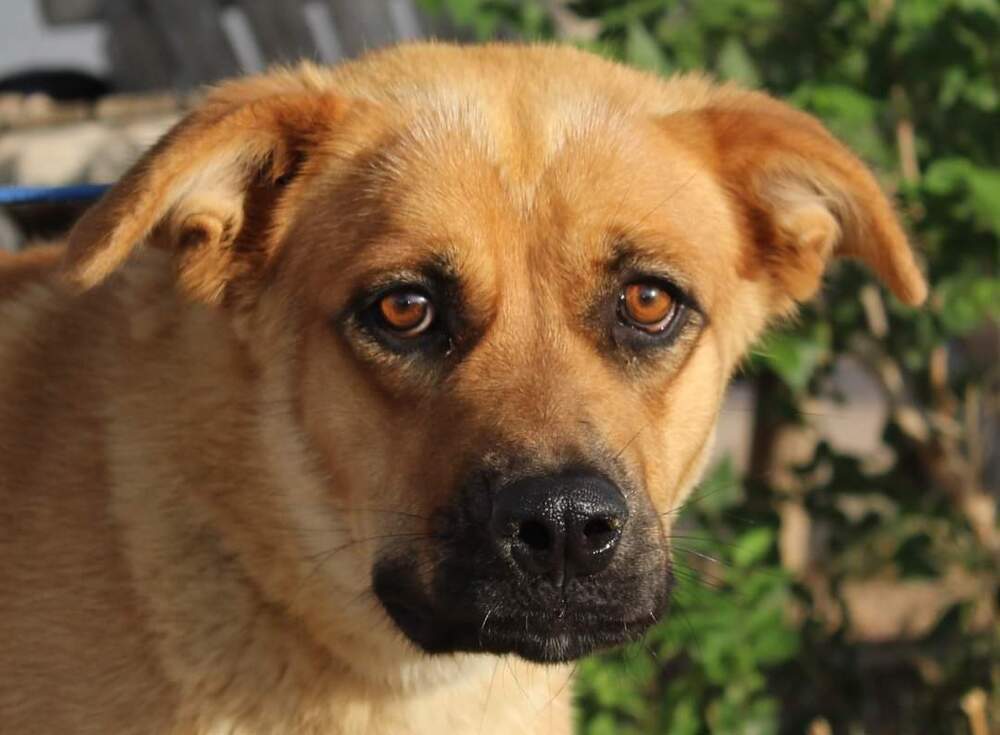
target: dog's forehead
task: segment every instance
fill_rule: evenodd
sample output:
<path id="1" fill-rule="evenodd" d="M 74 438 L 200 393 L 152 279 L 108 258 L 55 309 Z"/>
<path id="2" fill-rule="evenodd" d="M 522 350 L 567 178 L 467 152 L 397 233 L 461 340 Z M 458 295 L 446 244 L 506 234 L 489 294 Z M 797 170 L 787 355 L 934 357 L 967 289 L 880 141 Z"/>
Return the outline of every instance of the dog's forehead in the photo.
<path id="1" fill-rule="evenodd" d="M 680 142 L 670 140 L 651 117 L 621 109 L 598 95 L 575 94 L 534 97 L 532 104 L 441 95 L 428 107 L 412 111 L 379 157 L 377 196 L 391 190 L 396 204 L 392 215 L 402 232 L 418 233 L 419 248 L 455 252 L 459 262 L 486 249 L 497 259 L 579 272 L 611 258 L 613 250 L 623 244 L 690 275 L 734 261 L 737 239 L 722 190 L 705 166 Z M 481 258 L 473 258 L 477 271 L 483 272 Z"/>
<path id="2" fill-rule="evenodd" d="M 384 157 L 386 163 L 424 162 L 431 157 L 439 164 L 453 162 L 458 154 L 475 155 L 497 168 L 509 185 L 522 187 L 527 194 L 568 145 L 586 140 L 621 146 L 637 136 L 633 124 L 703 103 L 710 86 L 704 79 L 693 77 L 668 82 L 567 47 L 543 46 L 528 47 L 497 45 L 462 47 L 415 44 L 338 67 L 328 84 L 348 98 L 368 101 L 383 112 L 392 129 L 395 151 L 402 160 Z"/>
<path id="3" fill-rule="evenodd" d="M 574 157 L 580 161 L 604 158 L 609 163 L 639 149 L 644 134 L 639 118 L 613 106 L 609 100 L 587 93 L 536 95 L 530 98 L 503 96 L 468 95 L 452 89 L 442 89 L 429 96 L 425 105 L 401 112 L 396 135 L 383 160 L 387 168 L 398 180 L 412 181 L 416 178 L 438 177 L 445 184 L 489 173 L 492 183 L 501 186 L 520 217 L 538 207 L 544 184 L 552 185 L 553 179 Z"/>
<path id="4" fill-rule="evenodd" d="M 380 112 L 377 132 L 368 130 L 370 150 L 358 160 L 362 169 L 349 186 L 350 216 L 360 209 L 354 203 L 362 198 L 386 235 L 351 249 L 347 271 L 340 262 L 337 273 L 371 273 L 447 254 L 469 278 L 483 282 L 521 266 L 578 275 L 607 258 L 616 238 L 628 239 L 707 287 L 717 283 L 721 291 L 736 259 L 738 237 L 720 185 L 683 141 L 671 140 L 657 122 L 666 114 L 698 104 L 707 86 L 700 78 L 663 82 L 568 49 L 538 48 L 517 55 L 504 48 L 468 49 L 418 47 L 405 53 L 422 56 L 420 64 L 393 55 L 358 67 L 350 65 L 336 83 L 346 94 L 372 101 Z M 425 63 L 428 56 L 442 55 L 438 66 Z"/>

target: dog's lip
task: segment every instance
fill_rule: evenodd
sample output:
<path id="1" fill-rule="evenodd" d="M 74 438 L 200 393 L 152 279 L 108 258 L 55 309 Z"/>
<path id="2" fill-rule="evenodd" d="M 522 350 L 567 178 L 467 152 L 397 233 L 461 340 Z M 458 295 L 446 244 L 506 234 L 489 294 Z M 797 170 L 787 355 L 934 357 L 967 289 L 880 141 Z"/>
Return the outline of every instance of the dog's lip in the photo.
<path id="1" fill-rule="evenodd" d="M 637 618 L 614 615 L 594 615 L 553 614 L 548 611 L 527 611 L 517 614 L 497 614 L 490 611 L 473 616 L 455 617 L 438 613 L 426 605 L 406 599 L 400 595 L 379 596 L 383 607 L 404 635 L 428 653 L 473 652 L 500 654 L 514 653 L 525 659 L 541 663 L 559 663 L 574 660 L 600 649 L 609 648 L 636 640 L 661 617 L 652 611 Z"/>
<path id="2" fill-rule="evenodd" d="M 481 626 L 476 642 L 481 651 L 499 654 L 514 653 L 525 659 L 540 663 L 563 663 L 577 659 L 603 649 L 615 647 L 638 639 L 656 620 L 654 615 L 629 621 L 621 617 L 610 617 L 591 620 L 580 626 L 569 624 L 557 624 L 544 631 L 526 629 L 524 622 L 528 615 L 519 618 L 508 618 L 495 621 L 489 619 L 486 626 Z"/>

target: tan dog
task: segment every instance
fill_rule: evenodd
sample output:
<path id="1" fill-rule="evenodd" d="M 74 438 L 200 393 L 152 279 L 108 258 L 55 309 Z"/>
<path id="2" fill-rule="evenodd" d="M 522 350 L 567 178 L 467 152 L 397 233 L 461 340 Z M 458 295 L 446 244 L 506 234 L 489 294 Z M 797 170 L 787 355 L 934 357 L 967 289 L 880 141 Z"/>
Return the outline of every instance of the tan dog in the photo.
<path id="1" fill-rule="evenodd" d="M 57 250 L 39 251 L 3 263 L 0 284 L 0 733 L 568 733 L 569 660 L 636 638 L 665 612 L 670 590 L 669 524 L 704 467 L 727 377 L 764 326 L 815 292 L 833 254 L 862 258 L 906 303 L 920 303 L 926 289 L 891 207 L 868 171 L 813 119 L 761 94 L 714 86 L 697 75 L 665 81 L 569 48 L 419 45 L 388 50 L 329 71 L 309 66 L 223 85 L 161 141 L 73 230 L 61 264 L 76 288 L 61 286 Z"/>

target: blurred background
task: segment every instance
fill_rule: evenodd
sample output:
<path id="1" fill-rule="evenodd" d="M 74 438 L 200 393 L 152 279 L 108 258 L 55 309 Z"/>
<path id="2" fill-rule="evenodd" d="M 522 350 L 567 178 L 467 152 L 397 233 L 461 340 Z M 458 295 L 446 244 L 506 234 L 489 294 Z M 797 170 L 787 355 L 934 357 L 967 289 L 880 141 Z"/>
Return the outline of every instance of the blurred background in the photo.
<path id="1" fill-rule="evenodd" d="M 695 69 L 771 92 L 816 115 L 874 167 L 895 199 L 925 263 L 933 289 L 925 309 L 906 310 L 851 263 L 836 266 L 820 299 L 766 339 L 746 363 L 724 408 L 714 468 L 681 513 L 674 538 L 680 582 L 673 614 L 638 645 L 580 664 L 578 731 L 587 735 L 829 733 L 884 735 L 1000 732 L 1000 628 L 997 621 L 1000 472 L 1000 0 L 535 0 L 5 0 L 0 6 L 0 187 L 111 182 L 193 103 L 204 83 L 306 56 L 331 63 L 381 45 L 413 38 L 561 40 L 664 75 Z M 0 206 L 0 246 L 15 249 L 60 234 L 88 203 L 70 196 L 56 201 Z"/>

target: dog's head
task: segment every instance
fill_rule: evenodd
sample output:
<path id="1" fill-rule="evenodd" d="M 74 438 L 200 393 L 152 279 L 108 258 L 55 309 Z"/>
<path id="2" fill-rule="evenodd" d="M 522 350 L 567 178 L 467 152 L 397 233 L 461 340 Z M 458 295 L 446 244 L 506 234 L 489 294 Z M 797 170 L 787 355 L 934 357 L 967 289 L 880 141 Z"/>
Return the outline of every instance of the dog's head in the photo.
<path id="1" fill-rule="evenodd" d="M 142 240 L 173 255 L 179 288 L 232 321 L 255 365 L 267 466 L 279 498 L 241 498 L 250 506 L 269 504 L 273 525 L 250 520 L 244 545 L 291 560 L 283 593 L 306 618 L 353 616 L 357 636 L 392 625 L 425 652 L 513 652 L 532 660 L 561 661 L 628 640 L 661 617 L 671 588 L 669 528 L 704 465 L 727 378 L 762 327 L 817 291 L 827 262 L 837 254 L 865 260 L 907 304 L 922 301 L 925 286 L 890 205 L 869 172 L 813 119 L 767 97 L 690 77 L 665 81 L 561 48 L 411 46 L 384 52 L 330 72 L 308 67 L 223 86 L 154 148 L 73 230 L 68 257 L 69 273 L 84 287 L 102 281 Z"/>

